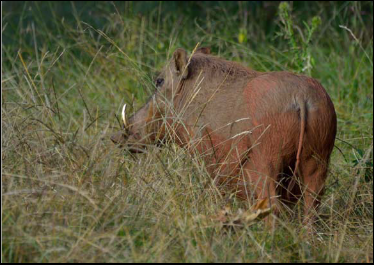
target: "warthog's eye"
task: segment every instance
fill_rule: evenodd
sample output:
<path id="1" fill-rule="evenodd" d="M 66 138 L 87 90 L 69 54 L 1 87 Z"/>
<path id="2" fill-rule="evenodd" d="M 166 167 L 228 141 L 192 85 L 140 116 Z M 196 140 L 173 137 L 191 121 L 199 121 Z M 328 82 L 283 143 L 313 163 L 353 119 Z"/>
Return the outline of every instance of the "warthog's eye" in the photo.
<path id="1" fill-rule="evenodd" d="M 163 85 L 164 81 L 164 79 L 162 78 L 158 78 L 156 81 L 156 87 L 161 87 Z"/>

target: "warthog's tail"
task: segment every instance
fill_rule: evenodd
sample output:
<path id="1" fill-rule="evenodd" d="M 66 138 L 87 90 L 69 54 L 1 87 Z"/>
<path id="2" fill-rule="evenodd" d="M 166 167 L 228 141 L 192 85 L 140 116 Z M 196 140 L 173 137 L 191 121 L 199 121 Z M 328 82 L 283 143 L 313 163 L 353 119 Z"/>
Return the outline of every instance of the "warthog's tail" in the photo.
<path id="1" fill-rule="evenodd" d="M 306 118 L 307 114 L 306 103 L 304 99 L 298 98 L 297 99 L 297 104 L 298 102 L 300 113 L 299 111 L 300 119 L 300 133 L 298 147 L 296 158 L 295 168 L 294 169 L 292 178 L 288 186 L 287 192 L 287 196 L 289 200 L 290 198 L 291 192 L 293 189 L 296 183 L 297 176 L 296 175 L 298 171 L 300 163 L 300 159 L 303 143 L 306 126 Z"/>

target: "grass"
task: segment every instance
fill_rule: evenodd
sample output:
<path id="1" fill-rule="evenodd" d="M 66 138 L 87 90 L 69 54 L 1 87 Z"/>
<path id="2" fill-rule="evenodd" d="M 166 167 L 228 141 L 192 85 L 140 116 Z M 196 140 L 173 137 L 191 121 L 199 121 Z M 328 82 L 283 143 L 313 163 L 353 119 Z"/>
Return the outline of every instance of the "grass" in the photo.
<path id="1" fill-rule="evenodd" d="M 51 2 L 7 3 L 3 4 L 2 85 L 2 262 L 373 262 L 373 61 L 373 2 L 313 3 L 295 3 L 280 7 L 275 3 L 199 3 L 185 4 L 147 3 L 55 3 Z M 119 127 L 118 117 L 122 103 L 127 102 L 135 112 L 154 90 L 151 80 L 177 47 L 183 47 L 190 51 L 198 44 L 212 47 L 212 52 L 224 58 L 240 62 L 259 71 L 276 71 L 285 70 L 309 74 L 321 82 L 333 100 L 338 116 L 338 135 L 331 161 L 326 193 L 323 199 L 315 238 L 307 237 L 296 212 L 295 216 L 280 219 L 274 232 L 267 231 L 262 223 L 234 230 L 225 230 L 205 216 L 215 215 L 227 205 L 237 209 L 241 205 L 235 199 L 221 196 L 197 157 L 191 157 L 183 150 L 173 145 L 150 148 L 146 154 L 133 156 L 114 147 L 108 136 Z"/>

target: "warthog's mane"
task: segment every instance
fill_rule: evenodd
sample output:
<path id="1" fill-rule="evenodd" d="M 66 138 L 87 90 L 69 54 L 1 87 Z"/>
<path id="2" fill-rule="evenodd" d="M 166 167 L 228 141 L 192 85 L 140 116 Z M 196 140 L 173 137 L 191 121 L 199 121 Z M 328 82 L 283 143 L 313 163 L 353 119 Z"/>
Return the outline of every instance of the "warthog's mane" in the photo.
<path id="1" fill-rule="evenodd" d="M 207 74 L 213 77 L 216 76 L 222 76 L 222 75 L 235 78 L 239 76 L 243 77 L 244 76 L 252 76 L 257 75 L 257 72 L 246 67 L 239 63 L 225 60 L 215 56 L 197 53 L 192 56 L 190 63 L 189 70 L 192 75 L 198 74 L 202 71 Z"/>

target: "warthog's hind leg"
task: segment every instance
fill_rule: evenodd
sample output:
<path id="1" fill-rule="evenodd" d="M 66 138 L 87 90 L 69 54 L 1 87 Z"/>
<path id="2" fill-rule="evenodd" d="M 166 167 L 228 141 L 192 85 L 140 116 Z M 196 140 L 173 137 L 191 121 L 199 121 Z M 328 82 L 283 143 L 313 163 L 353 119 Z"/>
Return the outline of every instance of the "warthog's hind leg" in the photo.
<path id="1" fill-rule="evenodd" d="M 252 156 L 248 162 L 244 165 L 243 169 L 244 177 L 242 185 L 239 185 L 240 189 L 238 196 L 240 197 L 244 197 L 249 195 L 258 200 L 268 199 L 269 203 L 268 207 L 272 208 L 272 216 L 268 216 L 266 219 L 267 226 L 271 226 L 274 219 L 273 217 L 279 215 L 279 202 L 276 189 L 277 183 L 277 177 L 279 174 L 279 167 L 271 161 L 267 160 L 262 157 L 256 157 Z"/>
<path id="2" fill-rule="evenodd" d="M 302 190 L 304 201 L 304 217 L 303 224 L 308 226 L 309 231 L 313 226 L 314 221 L 315 223 L 316 212 L 320 204 L 320 199 L 323 194 L 327 172 L 326 163 L 314 157 L 310 157 L 302 161 L 303 162 L 301 166 L 302 186 Z"/>

